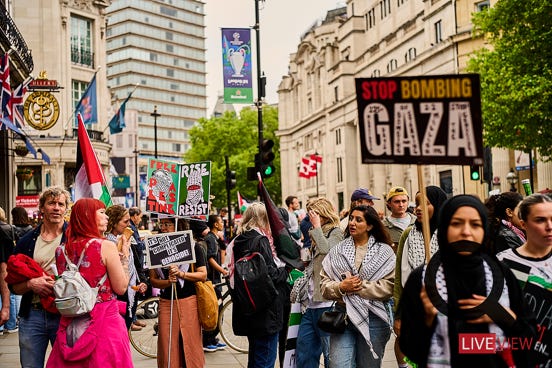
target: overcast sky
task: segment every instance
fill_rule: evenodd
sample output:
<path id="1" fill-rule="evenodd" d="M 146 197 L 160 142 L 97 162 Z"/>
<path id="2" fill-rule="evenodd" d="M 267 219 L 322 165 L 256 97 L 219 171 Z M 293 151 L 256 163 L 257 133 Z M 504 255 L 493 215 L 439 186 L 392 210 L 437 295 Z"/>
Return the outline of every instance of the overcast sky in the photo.
<path id="1" fill-rule="evenodd" d="M 283 76 L 287 74 L 289 55 L 297 50 L 301 35 L 318 19 L 322 19 L 328 11 L 340 6 L 345 6 L 345 0 L 267 0 L 259 2 L 260 15 L 261 67 L 267 78 L 266 99 L 268 103 L 277 103 L 277 88 Z M 223 91 L 222 76 L 221 35 L 220 28 L 246 28 L 254 25 L 255 17 L 255 0 L 205 0 L 205 11 L 206 15 L 207 79 L 207 112 L 209 117 L 216 102 L 217 95 Z M 256 44 L 255 33 L 252 29 L 252 48 L 254 52 L 252 56 L 254 75 L 257 68 L 256 64 Z M 257 97 L 256 86 L 254 81 L 254 96 Z"/>

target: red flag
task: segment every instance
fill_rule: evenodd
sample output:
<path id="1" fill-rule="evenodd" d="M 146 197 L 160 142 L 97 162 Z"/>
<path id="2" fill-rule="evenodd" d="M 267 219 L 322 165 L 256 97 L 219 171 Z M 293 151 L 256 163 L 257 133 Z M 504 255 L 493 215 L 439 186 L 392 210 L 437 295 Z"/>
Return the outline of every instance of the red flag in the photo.
<path id="1" fill-rule="evenodd" d="M 262 179 L 259 174 L 259 190 L 261 199 L 265 205 L 273 239 L 277 254 L 280 259 L 293 268 L 304 269 L 304 265 L 300 258 L 300 253 L 298 245 L 290 236 L 279 209 L 275 205 L 262 181 Z"/>
<path id="2" fill-rule="evenodd" d="M 313 176 L 311 162 L 308 158 L 302 158 L 301 160 L 301 164 L 299 172 L 299 176 L 305 178 L 309 178 Z"/>
<path id="3" fill-rule="evenodd" d="M 112 205 L 111 197 L 107 188 L 105 178 L 99 161 L 93 148 L 89 137 L 80 114 L 81 113 L 77 114 L 78 122 L 78 130 L 77 153 L 76 164 L 77 174 L 75 178 L 75 200 L 82 198 L 95 198 L 101 200 L 107 206 Z"/>
<path id="4" fill-rule="evenodd" d="M 311 154 L 310 159 L 318 163 L 322 163 L 322 156 L 317 154 Z"/>

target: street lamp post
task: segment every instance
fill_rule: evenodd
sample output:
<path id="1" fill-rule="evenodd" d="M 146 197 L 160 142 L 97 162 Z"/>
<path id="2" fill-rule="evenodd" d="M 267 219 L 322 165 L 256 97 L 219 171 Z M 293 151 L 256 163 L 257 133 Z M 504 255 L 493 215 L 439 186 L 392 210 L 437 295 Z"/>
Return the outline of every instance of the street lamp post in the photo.
<path id="1" fill-rule="evenodd" d="M 518 181 L 518 177 L 512 168 L 509 173 L 506 175 L 506 179 L 507 181 L 510 185 L 511 186 L 510 191 L 513 192 L 517 192 L 516 185 Z"/>
<path id="2" fill-rule="evenodd" d="M 154 153 L 155 158 L 158 158 L 157 138 L 157 118 L 161 116 L 157 111 L 157 107 L 155 104 L 154 108 L 154 112 L 150 114 L 150 115 L 154 117 L 154 149 L 155 155 Z"/>

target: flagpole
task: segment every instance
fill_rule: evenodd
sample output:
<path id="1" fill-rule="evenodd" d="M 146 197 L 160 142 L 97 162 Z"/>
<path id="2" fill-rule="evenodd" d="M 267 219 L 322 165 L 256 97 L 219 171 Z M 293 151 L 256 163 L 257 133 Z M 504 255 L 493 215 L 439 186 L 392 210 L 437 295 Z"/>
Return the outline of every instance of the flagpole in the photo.
<path id="1" fill-rule="evenodd" d="M 318 160 L 315 160 L 316 164 L 316 194 L 318 198 L 319 196 L 319 188 L 318 171 Z M 318 154 L 315 150 L 315 155 L 318 156 Z"/>

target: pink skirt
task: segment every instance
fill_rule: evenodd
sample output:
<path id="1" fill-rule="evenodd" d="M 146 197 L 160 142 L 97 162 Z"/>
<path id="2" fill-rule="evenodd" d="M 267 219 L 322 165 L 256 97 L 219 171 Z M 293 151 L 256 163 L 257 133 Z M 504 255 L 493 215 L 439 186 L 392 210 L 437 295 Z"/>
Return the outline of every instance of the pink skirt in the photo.
<path id="1" fill-rule="evenodd" d="M 68 328 L 73 318 L 62 316 L 54 345 L 46 365 L 47 368 L 82 367 L 105 367 L 122 368 L 133 367 L 129 338 L 124 319 L 119 312 L 119 302 L 115 299 L 96 304 L 90 315 L 91 319 L 90 324 L 86 330 L 76 341 L 72 347 L 68 343 Z"/>

